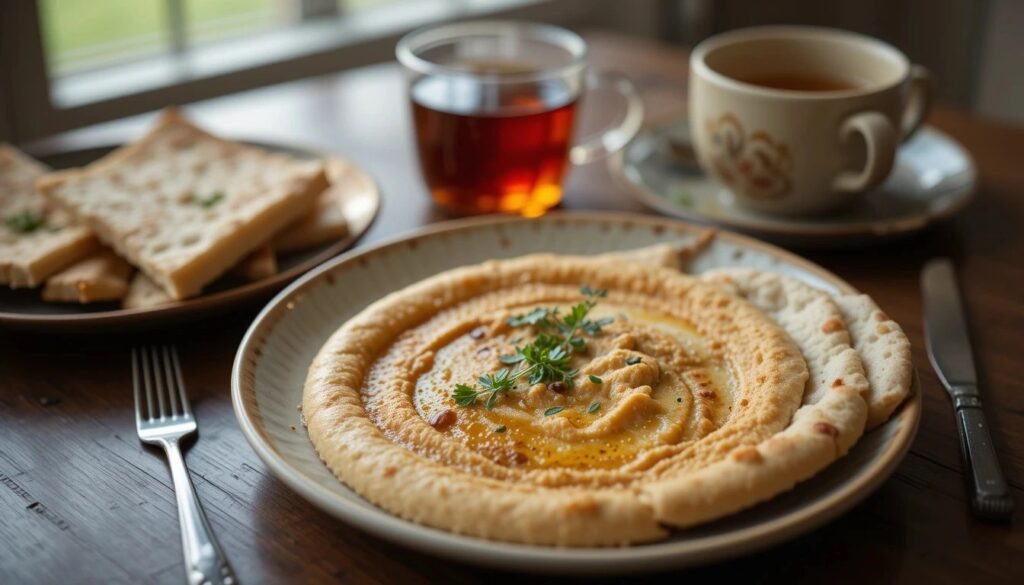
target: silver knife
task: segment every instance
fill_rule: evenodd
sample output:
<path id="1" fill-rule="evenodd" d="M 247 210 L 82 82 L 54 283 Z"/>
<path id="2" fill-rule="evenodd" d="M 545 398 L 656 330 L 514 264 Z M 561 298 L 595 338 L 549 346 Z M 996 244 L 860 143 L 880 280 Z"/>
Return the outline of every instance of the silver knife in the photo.
<path id="1" fill-rule="evenodd" d="M 1013 510 L 1013 501 L 997 458 L 982 406 L 965 316 L 959 294 L 953 266 L 949 259 L 940 258 L 928 261 L 922 272 L 921 279 L 924 301 L 924 318 L 926 342 L 929 359 L 952 400 L 956 415 L 963 459 L 973 488 L 972 507 L 976 516 L 997 519 L 1009 518 Z"/>

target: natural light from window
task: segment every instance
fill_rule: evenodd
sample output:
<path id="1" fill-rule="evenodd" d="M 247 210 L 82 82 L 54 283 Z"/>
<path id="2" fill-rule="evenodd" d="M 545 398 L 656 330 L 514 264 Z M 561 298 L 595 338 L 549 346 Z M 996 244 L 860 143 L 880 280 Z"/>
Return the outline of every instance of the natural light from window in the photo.
<path id="1" fill-rule="evenodd" d="M 47 63 L 51 76 L 61 76 L 183 51 L 210 43 L 282 28 L 317 18 L 335 17 L 397 1 L 393 0 L 40 0 L 39 6 Z"/>

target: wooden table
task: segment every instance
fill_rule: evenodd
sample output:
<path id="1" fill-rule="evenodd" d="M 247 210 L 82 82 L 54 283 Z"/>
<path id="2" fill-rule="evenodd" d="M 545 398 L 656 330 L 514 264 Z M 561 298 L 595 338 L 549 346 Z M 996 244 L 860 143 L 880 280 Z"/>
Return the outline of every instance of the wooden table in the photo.
<path id="1" fill-rule="evenodd" d="M 757 555 L 661 578 L 667 583 L 746 575 L 759 581 L 955 583 L 1024 581 L 1024 377 L 1020 372 L 1024 342 L 1024 131 L 939 107 L 930 122 L 960 140 L 975 157 L 981 174 L 981 197 L 956 219 L 919 236 L 865 250 L 813 253 L 807 255 L 869 294 L 908 331 L 923 384 L 924 416 L 913 449 L 891 479 L 856 509 L 817 531 Z M 32 336 L 0 332 L 0 583 L 181 583 L 184 579 L 173 492 L 163 455 L 142 447 L 134 434 L 128 351 L 135 338 L 124 336 Z M 187 459 L 199 494 L 242 583 L 328 582 L 363 583 L 421 583 L 522 582 L 522 575 L 483 570 L 418 554 L 365 535 L 310 506 L 271 476 L 244 440 L 232 412 L 228 388 L 232 356 L 255 311 L 251 310 L 142 337 L 148 340 L 176 339 L 181 349 L 186 381 L 202 431 Z M 380 181 L 385 197 L 382 214 L 362 244 L 379 241 L 441 218 L 432 210 L 416 169 L 405 100 L 398 70 L 389 64 L 259 90 L 197 104 L 189 110 L 204 124 L 230 135 L 298 143 L 344 153 L 367 167 Z M 1015 525 L 984 524 L 969 516 L 954 421 L 948 401 L 926 359 L 922 334 L 918 274 L 923 261 L 938 254 L 955 257 L 964 284 L 988 414 L 1003 465 L 1018 502 Z M 596 33 L 588 35 L 597 67 L 627 71 L 641 87 L 651 116 L 681 108 L 686 76 L 686 51 L 637 40 Z M 642 211 L 612 184 L 601 164 L 575 170 L 568 184 L 565 207 Z M 146 125 L 148 116 L 74 132 L 32 147 L 37 149 L 65 148 L 129 138 Z M 592 122 L 615 111 L 612 103 L 595 97 L 585 106 Z"/>

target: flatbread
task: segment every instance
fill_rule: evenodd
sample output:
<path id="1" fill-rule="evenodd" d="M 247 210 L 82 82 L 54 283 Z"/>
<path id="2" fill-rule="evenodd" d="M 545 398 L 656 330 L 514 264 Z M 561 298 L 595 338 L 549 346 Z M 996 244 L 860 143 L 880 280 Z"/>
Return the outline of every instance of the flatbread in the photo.
<path id="1" fill-rule="evenodd" d="M 111 250 L 105 249 L 74 264 L 49 278 L 43 290 L 43 297 L 46 301 L 87 303 L 119 300 L 126 294 L 133 269 L 130 265 Z"/>
<path id="2" fill-rule="evenodd" d="M 717 231 L 713 229 L 707 229 L 690 239 L 677 242 L 656 244 L 624 251 L 603 253 L 595 256 L 608 260 L 651 265 L 683 270 L 693 258 L 708 247 L 715 238 Z"/>
<path id="3" fill-rule="evenodd" d="M 330 186 L 318 196 L 312 210 L 296 222 L 290 225 L 274 236 L 272 243 L 273 248 L 280 251 L 292 251 L 306 249 L 342 239 L 349 234 L 348 222 L 344 212 L 345 199 L 358 196 L 361 191 L 371 191 L 377 188 L 368 176 L 348 161 L 337 158 L 327 158 L 324 162 L 326 175 Z"/>
<path id="4" fill-rule="evenodd" d="M 801 349 L 811 375 L 804 395 L 803 404 L 817 404 L 833 387 L 844 386 L 851 388 L 866 399 L 871 389 L 860 357 L 854 348 L 841 311 L 830 295 L 796 279 L 772 272 L 766 272 L 745 268 L 722 268 L 702 273 L 699 278 L 724 287 L 748 301 L 771 317 L 791 335 Z"/>
<path id="5" fill-rule="evenodd" d="M 911 354 L 911 344 L 901 327 L 887 316 L 868 295 L 838 295 L 834 299 L 842 314 L 851 336 L 853 345 L 861 357 L 870 388 L 867 400 L 869 411 L 866 429 L 872 429 L 886 421 L 910 393 L 914 371 Z"/>
<path id="6" fill-rule="evenodd" d="M 251 281 L 255 281 L 272 276 L 278 273 L 278 265 L 276 255 L 272 246 L 264 246 L 251 253 L 240 261 L 232 270 L 232 273 Z"/>
<path id="7" fill-rule="evenodd" d="M 327 183 L 321 162 L 302 160 L 213 136 L 190 123 L 174 109 L 164 110 L 153 129 L 137 141 L 121 148 L 81 169 L 65 170 L 46 176 L 36 186 L 53 203 L 71 213 L 80 223 L 89 227 L 104 242 L 159 284 L 172 298 L 181 299 L 199 294 L 202 287 L 224 273 L 249 253 L 266 244 L 276 232 L 308 213 Z"/>
<path id="8" fill-rule="evenodd" d="M 0 143 L 0 285 L 7 285 L 13 288 L 38 286 L 49 276 L 98 249 L 98 243 L 90 230 L 75 223 L 69 215 L 49 204 L 35 189 L 35 182 L 49 171 L 47 167 L 8 145 Z"/>
<path id="9" fill-rule="evenodd" d="M 847 384 L 858 389 L 869 407 L 865 430 L 871 430 L 887 420 L 909 394 L 913 379 L 913 367 L 910 342 L 899 325 L 888 317 L 868 295 L 833 295 L 830 299 L 839 312 L 848 344 L 853 347 L 860 359 L 865 386 L 859 381 L 851 385 L 852 379 L 843 377 Z M 746 268 L 724 268 L 706 272 L 703 278 L 713 280 L 746 298 L 779 320 L 779 308 L 783 302 L 779 290 L 788 286 L 817 290 L 791 278 Z M 630 255 L 633 259 L 657 266 L 671 266 L 668 254 L 660 245 L 611 255 L 607 257 Z M 824 390 L 811 388 L 803 403 L 812 404 L 819 399 Z M 795 337 L 796 324 L 779 323 Z M 764 286 L 764 290 L 756 290 L 755 282 Z M 728 283 L 728 276 L 734 277 L 736 282 Z M 813 360 L 807 359 L 813 372 Z M 760 277 L 756 274 L 774 275 Z M 826 294 L 819 291 L 815 296 Z"/>
<path id="10" fill-rule="evenodd" d="M 736 449 L 727 459 L 691 475 L 668 483 L 664 492 L 654 492 L 653 504 L 658 517 L 678 518 L 677 525 L 690 525 L 749 507 L 751 499 L 766 500 L 793 487 L 797 482 L 811 477 L 848 452 L 864 431 L 867 409 L 863 396 L 868 393 L 869 387 L 860 358 L 850 342 L 840 311 L 827 293 L 784 275 L 730 267 L 701 274 L 701 280 L 718 285 L 747 300 L 771 317 L 792 337 L 806 360 L 809 373 L 801 406 L 786 429 L 760 445 Z M 701 490 L 700 485 L 717 485 L 717 491 Z"/>
<path id="11" fill-rule="evenodd" d="M 144 273 L 140 271 L 135 274 L 130 284 L 128 290 L 122 300 L 122 309 L 136 309 L 149 308 L 176 302 L 161 287 L 154 282 Z"/>
<path id="12" fill-rule="evenodd" d="M 817 458 L 830 462 L 844 446 L 836 442 L 850 427 L 863 428 L 863 419 L 842 409 L 849 403 L 864 405 L 855 390 L 835 389 L 836 401 L 822 400 L 790 424 L 801 401 L 808 373 L 798 347 L 777 324 L 744 300 L 675 270 L 599 258 L 535 255 L 446 271 L 383 298 L 343 325 L 325 344 L 308 371 L 302 408 L 313 445 L 330 470 L 364 497 L 403 518 L 457 532 L 506 541 L 571 546 L 616 545 L 665 537 L 662 525 L 687 526 L 754 504 L 788 487 L 821 466 Z M 620 308 L 647 307 L 692 324 L 735 373 L 736 405 L 718 429 L 699 409 L 693 420 L 699 439 L 658 446 L 618 468 L 525 468 L 502 463 L 440 433 L 414 410 L 410 399 L 421 369 L 429 366 L 448 345 L 461 343 L 479 323 L 506 323 L 502 311 L 526 309 L 536 303 L 573 302 L 582 283 L 609 291 L 600 302 Z M 674 397 L 682 373 L 695 375 L 683 381 L 696 405 L 725 398 L 709 389 L 672 347 L 631 344 L 628 338 L 659 340 L 657 331 L 630 317 L 619 322 L 626 346 L 663 353 L 665 368 L 653 382 L 653 362 L 623 360 L 623 353 L 590 355 L 580 368 L 600 368 L 607 380 L 620 379 L 625 386 L 597 391 L 616 392 L 637 404 L 648 404 L 652 386 L 671 378 Z M 367 383 L 378 357 L 422 341 L 428 350 L 397 353 L 396 360 L 379 366 L 388 374 Z M 754 488 L 740 478 L 752 472 L 764 482 Z M 553 424 L 540 409 L 532 414 L 541 426 Z M 608 415 L 619 411 L 622 402 L 604 402 Z M 604 424 L 596 413 L 584 423 Z M 723 479 L 692 481 L 721 474 Z M 387 418 L 371 419 L 371 411 Z M 390 408 L 375 411 L 381 402 Z"/>

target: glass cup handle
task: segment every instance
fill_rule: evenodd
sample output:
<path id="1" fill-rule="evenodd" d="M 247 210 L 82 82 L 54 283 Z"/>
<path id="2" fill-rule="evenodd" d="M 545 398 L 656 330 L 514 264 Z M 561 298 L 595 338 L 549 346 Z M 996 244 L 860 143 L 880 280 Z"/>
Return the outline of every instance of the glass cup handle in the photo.
<path id="1" fill-rule="evenodd" d="M 895 129 L 889 119 L 878 111 L 867 111 L 855 114 L 846 119 L 840 130 L 841 138 L 848 142 L 856 133 L 862 136 L 866 146 L 866 160 L 864 168 L 859 171 L 844 171 L 834 179 L 833 190 L 844 193 L 856 193 L 877 185 L 888 176 L 892 168 L 899 140 Z"/>
<path id="2" fill-rule="evenodd" d="M 605 88 L 613 89 L 626 99 L 626 114 L 618 125 L 602 131 L 599 135 L 586 139 L 570 149 L 570 161 L 577 165 L 589 163 L 614 153 L 623 148 L 639 131 L 644 117 L 644 108 L 642 100 L 634 85 L 624 76 L 611 73 L 587 73 L 585 84 L 587 91 Z"/>

